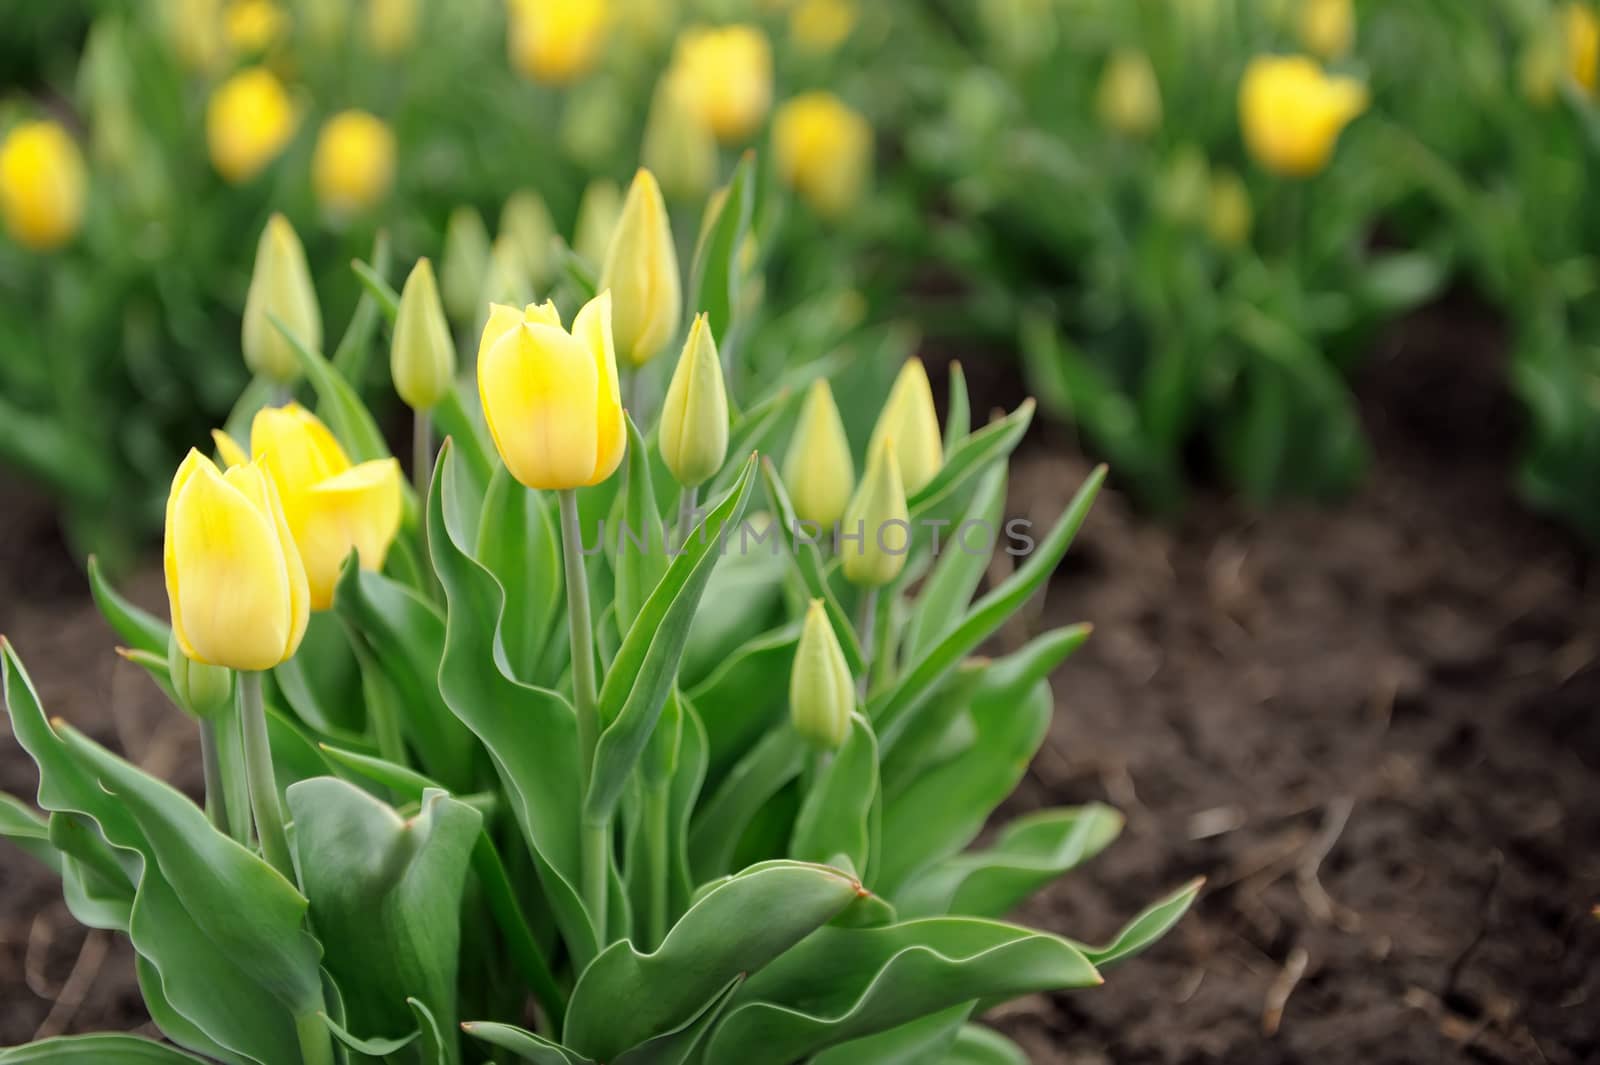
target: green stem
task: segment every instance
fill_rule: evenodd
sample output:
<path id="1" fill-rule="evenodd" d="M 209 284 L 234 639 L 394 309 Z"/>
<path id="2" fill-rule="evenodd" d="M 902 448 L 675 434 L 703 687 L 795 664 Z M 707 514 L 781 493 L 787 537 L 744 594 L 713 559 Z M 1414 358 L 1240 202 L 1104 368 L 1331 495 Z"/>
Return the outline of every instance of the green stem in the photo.
<path id="1" fill-rule="evenodd" d="M 869 678 L 873 662 L 874 642 L 873 636 L 876 626 L 878 607 L 879 589 L 875 586 L 867 588 L 861 604 L 858 631 L 864 661 L 862 673 L 858 680 L 858 694 L 864 702 L 868 691 Z"/>
<path id="2" fill-rule="evenodd" d="M 565 489 L 558 491 L 565 570 L 574 699 L 578 736 L 581 803 L 587 798 L 600 731 L 590 601 L 582 554 L 581 526 L 575 490 Z M 585 905 L 595 925 L 601 944 L 605 945 L 606 906 L 609 875 L 610 826 L 608 820 L 597 823 L 585 822 L 582 828 L 583 894 Z"/>
<path id="3" fill-rule="evenodd" d="M 210 718 L 204 718 L 199 721 L 199 730 L 205 791 L 205 808 L 212 825 L 222 834 L 232 836 L 218 740 L 216 722 Z"/>
<path id="4" fill-rule="evenodd" d="M 239 702 L 248 787 L 262 851 L 266 860 L 292 883 L 297 884 L 271 757 L 262 692 L 262 674 L 257 671 L 241 671 L 238 675 Z"/>
<path id="5" fill-rule="evenodd" d="M 295 1018 L 296 1032 L 301 1051 L 301 1065 L 334 1065 L 335 1059 L 332 1044 L 331 1033 L 317 1011 Z"/>
<path id="6" fill-rule="evenodd" d="M 666 783 L 647 789 L 645 795 L 647 823 L 645 828 L 650 892 L 646 926 L 646 950 L 656 950 L 665 938 L 668 929 L 669 913 L 669 820 L 670 816 L 669 787 Z"/>
<path id="7" fill-rule="evenodd" d="M 427 501 L 434 464 L 434 437 L 431 411 L 421 410 L 415 412 L 413 428 L 413 450 L 412 454 L 413 470 L 413 483 L 419 500 Z"/>
<path id="8" fill-rule="evenodd" d="M 689 536 L 694 526 L 693 519 L 698 503 L 699 486 L 684 486 L 681 491 L 677 527 L 677 546 L 680 551 L 686 548 Z"/>

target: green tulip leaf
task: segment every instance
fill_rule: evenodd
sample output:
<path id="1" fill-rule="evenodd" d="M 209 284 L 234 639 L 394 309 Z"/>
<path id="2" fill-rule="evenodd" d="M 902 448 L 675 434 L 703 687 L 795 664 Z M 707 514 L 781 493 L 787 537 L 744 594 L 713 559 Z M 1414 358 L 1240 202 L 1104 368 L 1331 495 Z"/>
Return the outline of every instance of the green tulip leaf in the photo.
<path id="1" fill-rule="evenodd" d="M 175 1048 L 133 1035 L 111 1034 L 92 1034 L 48 1038 L 24 1045 L 0 1049 L 0 1065 L 193 1065 L 204 1060 Z"/>
<path id="2" fill-rule="evenodd" d="M 355 1036 L 326 1014 L 322 1013 L 319 1018 L 339 1043 L 358 1054 L 378 1058 L 397 1053 L 417 1040 L 420 1035 L 419 1031 L 414 1030 L 406 1036 L 394 1038 L 369 1038 L 363 1039 Z"/>
<path id="3" fill-rule="evenodd" d="M 824 927 L 750 978 L 736 994 L 706 1050 L 705 1065 L 739 1065 L 750 1060 L 799 1061 L 833 1045 L 887 1031 L 927 1015 L 978 999 L 997 1000 L 1030 993 L 1098 985 L 1102 980 L 1091 963 L 1074 946 L 1061 938 L 1005 924 L 969 918 L 933 918 L 873 928 Z"/>
<path id="4" fill-rule="evenodd" d="M 1030 399 L 1024 401 L 1016 411 L 964 438 L 951 449 L 939 471 L 926 485 L 907 500 L 908 511 L 914 524 L 957 491 L 971 478 L 980 474 L 1012 452 L 1025 434 L 1034 413 L 1035 403 Z"/>
<path id="5" fill-rule="evenodd" d="M 87 570 L 91 593 L 100 612 L 121 640 L 131 648 L 164 658 L 167 657 L 170 628 L 158 618 L 121 596 L 106 578 L 95 556 L 89 556 Z"/>
<path id="6" fill-rule="evenodd" d="M 9 841 L 59 875 L 62 870 L 62 853 L 51 843 L 48 820 L 29 805 L 9 794 L 0 792 L 0 837 Z"/>
<path id="7" fill-rule="evenodd" d="M 854 624 L 842 608 L 827 579 L 827 572 L 816 544 L 797 535 L 802 526 L 776 468 L 769 458 L 762 461 L 762 471 L 769 498 L 774 508 L 778 525 L 809 596 L 823 599 L 832 625 L 853 676 L 864 673 L 865 662 Z"/>
<path id="8" fill-rule="evenodd" d="M 1028 1057 L 1018 1046 L 1001 1034 L 982 1025 L 968 1024 L 961 1028 L 952 1047 L 939 1061 L 937 1065 L 1030 1065 Z"/>
<path id="9" fill-rule="evenodd" d="M 835 1045 L 812 1058 L 813 1065 L 922 1065 L 935 1060 L 953 1044 L 963 1024 L 973 1011 L 975 1004 L 967 1001 L 888 1030 Z"/>
<path id="10" fill-rule="evenodd" d="M 438 683 L 446 704 L 487 748 L 536 863 L 542 885 L 567 944 L 581 966 L 599 951 L 595 930 L 578 894 L 580 798 L 576 718 L 568 702 L 555 692 L 523 684 L 508 673 L 496 647 L 505 608 L 505 592 L 492 573 L 470 556 L 446 518 L 446 495 L 458 488 L 450 441 L 441 450 L 428 502 L 428 542 L 448 603 L 444 651 Z"/>
<path id="11" fill-rule="evenodd" d="M 756 461 L 752 455 L 741 478 L 697 526 L 646 601 L 630 627 L 600 690 L 599 708 L 604 727 L 598 743 L 589 791 L 585 803 L 585 815 L 592 822 L 610 817 L 649 737 L 677 672 L 690 625 L 718 557 L 725 530 L 736 526 L 748 500 Z"/>
<path id="12" fill-rule="evenodd" d="M 689 838 L 690 862 L 696 881 L 705 881 L 729 873 L 735 850 L 746 829 L 764 806 L 801 772 L 807 753 L 804 742 L 785 721 L 780 727 L 773 728 L 728 774 L 706 802 L 696 810 Z"/>
<path id="13" fill-rule="evenodd" d="M 652 592 L 668 569 L 669 535 L 655 497 L 650 452 L 646 446 L 632 417 L 625 414 L 628 439 L 624 488 L 620 498 L 620 521 L 612 534 L 616 552 L 614 566 L 615 580 L 616 630 L 624 633 L 631 627 Z"/>
<path id="14" fill-rule="evenodd" d="M 643 956 L 624 940 L 612 944 L 583 972 L 573 993 L 564 1033 L 564 1043 L 600 1061 L 611 1061 L 625 1051 L 674 1030 L 697 1015 L 737 977 L 755 973 L 850 906 L 864 892 L 858 880 L 827 867 L 789 862 L 774 862 L 753 867 L 719 885 L 695 903 L 673 927 L 657 951 Z"/>
<path id="15" fill-rule="evenodd" d="M 384 310 L 380 305 L 378 297 L 370 291 L 363 291 L 344 333 L 332 357 L 332 365 L 341 377 L 359 389 L 363 380 Z M 360 263 L 380 279 L 388 270 L 391 258 L 391 249 L 387 231 L 380 229 L 375 238 L 369 266 L 366 262 Z"/>
<path id="16" fill-rule="evenodd" d="M 688 694 L 705 727 L 709 747 L 710 773 L 719 779 L 735 761 L 771 730 L 787 707 L 787 686 L 773 683 L 775 677 L 788 677 L 799 636 L 800 622 L 794 622 L 773 631 L 762 633 L 738 649 Z"/>
<path id="17" fill-rule="evenodd" d="M 909 918 L 953 913 L 989 917 L 1001 917 L 1034 892 L 1099 853 L 1120 833 L 1124 818 L 1109 807 L 1095 804 L 1083 807 L 1039 811 L 1010 823 L 989 848 L 957 855 L 927 869 L 910 881 L 894 899 L 898 912 Z"/>
<path id="18" fill-rule="evenodd" d="M 268 318 L 293 349 L 302 369 L 318 398 L 318 414 L 349 454 L 356 463 L 391 457 L 391 453 L 375 420 L 350 383 L 344 379 L 324 356 L 306 346 L 277 315 L 269 311 Z"/>
<path id="19" fill-rule="evenodd" d="M 1113 964 L 1143 950 L 1163 936 L 1191 906 L 1204 884 L 1204 878 L 1197 878 L 1151 906 L 1136 917 L 1110 942 L 1101 946 L 1077 945 L 1097 967 Z"/>
<path id="20" fill-rule="evenodd" d="M 839 864 L 842 858 L 865 881 L 871 883 L 869 864 L 881 814 L 878 785 L 878 747 L 870 726 L 861 714 L 852 714 L 849 735 L 813 784 L 801 805 L 788 854 L 795 860 Z"/>
<path id="21" fill-rule="evenodd" d="M 507 1024 L 491 1022 L 466 1022 L 461 1026 L 465 1033 L 491 1045 L 507 1050 L 536 1065 L 598 1065 L 595 1061 L 538 1035 Z"/>
<path id="22" fill-rule="evenodd" d="M 949 368 L 949 384 L 947 400 L 947 413 L 943 436 L 944 453 L 949 454 L 970 435 L 971 417 L 969 393 L 963 368 L 959 361 L 951 361 Z"/>
<path id="23" fill-rule="evenodd" d="M 635 1046 L 615 1059 L 614 1065 L 687 1065 L 698 1060 L 698 1053 L 710 1031 L 719 1020 L 733 993 L 743 982 L 743 976 L 735 978 L 694 1017 L 676 1029 Z"/>
<path id="24" fill-rule="evenodd" d="M 741 159 L 722 197 L 714 219 L 704 227 L 693 257 L 685 318 L 705 311 L 713 336 L 725 339 L 739 301 L 740 273 L 738 258 L 750 226 L 754 201 L 755 179 L 754 153 L 747 152 Z"/>
<path id="25" fill-rule="evenodd" d="M 422 1065 L 448 1065 L 450 1050 L 456 1046 L 456 1040 L 452 1039 L 448 1045 L 437 1021 L 426 1005 L 414 997 L 410 997 L 405 1001 L 416 1019 L 420 1039 L 419 1050 Z"/>
<path id="26" fill-rule="evenodd" d="M 931 572 L 920 588 L 906 628 L 903 644 L 903 657 L 914 661 L 958 624 L 990 563 L 990 551 L 968 550 L 961 538 L 966 522 L 980 523 L 986 543 L 991 532 L 997 533 L 1003 522 L 1007 480 L 1005 464 L 996 464 L 981 474 L 973 499 L 962 520 L 952 524 Z"/>
<path id="27" fill-rule="evenodd" d="M 479 524 L 476 558 L 500 583 L 508 598 L 499 630 L 502 651 L 512 674 L 527 683 L 554 682 L 555 678 L 538 676 L 538 666 L 549 642 L 558 633 L 563 599 L 562 546 L 545 494 L 527 488 L 515 480 L 503 464 L 496 468 L 484 498 Z"/>
<path id="28" fill-rule="evenodd" d="M 325 777 L 297 783 L 286 796 L 295 826 L 294 844 L 314 924 L 324 948 L 324 963 L 343 992 L 350 1024 L 361 1031 L 403 1031 L 412 1019 L 404 1001 L 409 993 L 454 1028 L 460 914 L 469 863 L 483 821 L 477 810 L 438 791 L 425 791 L 418 816 L 405 820 L 369 794 L 343 781 Z M 447 1056 L 453 1063 L 459 1056 L 452 1045 Z"/>

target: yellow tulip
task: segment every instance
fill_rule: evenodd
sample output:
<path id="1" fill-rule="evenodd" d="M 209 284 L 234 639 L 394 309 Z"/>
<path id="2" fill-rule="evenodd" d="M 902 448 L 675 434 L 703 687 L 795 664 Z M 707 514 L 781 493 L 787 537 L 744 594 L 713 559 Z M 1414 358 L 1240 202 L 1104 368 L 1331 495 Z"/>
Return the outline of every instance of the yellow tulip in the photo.
<path id="1" fill-rule="evenodd" d="M 388 193 L 394 179 L 396 148 L 394 134 L 383 121 L 365 111 L 347 110 L 331 116 L 320 129 L 312 161 L 313 188 L 322 207 L 335 217 L 346 217 L 372 207 Z"/>
<path id="2" fill-rule="evenodd" d="M 689 90 L 680 74 L 669 72 L 658 84 L 651 104 L 641 152 L 644 165 L 657 175 L 666 194 L 676 200 L 702 200 L 715 179 L 718 158 L 715 138 L 700 114 L 689 102 Z"/>
<path id="3" fill-rule="evenodd" d="M 830 53 L 849 37 L 856 23 L 858 13 L 852 0 L 801 0 L 789 14 L 789 34 L 801 51 L 815 55 L 824 55 Z"/>
<path id="4" fill-rule="evenodd" d="M 833 218 L 842 215 L 859 201 L 871 171 L 874 135 L 866 120 L 829 92 L 812 91 L 793 98 L 780 108 L 774 120 L 773 135 L 775 157 L 780 174 L 819 214 Z"/>
<path id="5" fill-rule="evenodd" d="M 281 214 L 273 214 L 261 235 L 245 304 L 242 327 L 242 350 L 247 365 L 253 372 L 284 384 L 298 378 L 301 365 L 292 345 L 271 319 L 276 316 L 297 340 L 313 351 L 320 351 L 322 342 L 322 321 L 303 246 L 289 221 Z"/>
<path id="6" fill-rule="evenodd" d="M 659 446 L 663 461 L 679 485 L 695 487 L 715 476 L 724 465 L 729 439 L 729 409 L 720 359 L 705 313 L 696 316 L 669 385 L 662 408 L 659 426 Z"/>
<path id="7" fill-rule="evenodd" d="M 851 583 L 861 586 L 875 587 L 891 583 L 904 568 L 910 545 L 910 529 L 906 490 L 897 461 L 895 441 L 891 438 L 883 438 L 870 447 L 866 472 L 844 515 L 838 541 L 844 574 Z"/>
<path id="8" fill-rule="evenodd" d="M 1327 76 L 1313 59 L 1301 56 L 1284 57 L 1264 56 L 1251 60 L 1239 88 L 1239 111 L 1243 139 L 1252 156 L 1267 170 L 1286 177 L 1310 177 L 1326 167 L 1342 129 L 1367 108 L 1368 96 L 1365 86 L 1353 79 Z"/>
<path id="9" fill-rule="evenodd" d="M 796 424 L 783 467 L 783 479 L 797 516 L 823 530 L 831 529 L 843 515 L 854 489 L 854 467 L 849 442 L 828 381 L 820 377 L 811 384 Z"/>
<path id="10" fill-rule="evenodd" d="M 836 750 L 848 735 L 851 715 L 856 707 L 854 684 L 841 645 L 828 617 L 823 600 L 812 599 L 808 608 L 792 665 L 789 692 L 792 723 L 801 736 L 814 746 L 824 750 Z"/>
<path id="11" fill-rule="evenodd" d="M 0 144 L 0 211 L 11 238 L 35 250 L 49 250 L 62 246 L 78 232 L 84 215 L 87 181 L 83 159 L 73 139 L 57 124 L 50 121 L 28 121 L 16 125 Z"/>
<path id="12" fill-rule="evenodd" d="M 271 480 L 256 462 L 222 472 L 206 457 L 192 449 L 174 476 L 166 508 L 164 565 L 174 638 L 185 656 L 201 663 L 241 670 L 265 670 L 293 657 L 305 633 L 309 608 L 306 574 Z"/>
<path id="13" fill-rule="evenodd" d="M 279 156 L 295 132 L 297 117 L 286 90 L 276 76 L 264 68 L 254 67 L 235 74 L 214 91 L 207 107 L 207 135 L 210 153 L 214 165 L 224 178 L 233 183 L 248 181 Z"/>
<path id="14" fill-rule="evenodd" d="M 481 404 L 496 447 L 512 475 L 525 486 L 538 489 L 569 489 L 597 484 L 613 474 L 625 452 L 626 436 L 611 329 L 612 310 L 610 292 L 603 292 L 579 310 L 568 333 L 553 303 L 527 306 L 523 311 L 499 304 L 492 308 L 479 345 L 478 373 Z"/>
<path id="15" fill-rule="evenodd" d="M 1592 96 L 1600 86 L 1600 17 L 1587 3 L 1571 2 L 1563 9 L 1569 71 L 1574 81 Z"/>
<path id="16" fill-rule="evenodd" d="M 366 11 L 366 37 L 372 52 L 384 56 L 397 56 L 409 50 L 416 37 L 420 13 L 420 0 L 368 0 Z"/>
<path id="17" fill-rule="evenodd" d="M 1163 112 L 1161 92 L 1155 71 L 1148 57 L 1142 52 L 1126 50 L 1113 53 L 1103 69 L 1097 93 L 1097 109 L 1100 120 L 1106 127 L 1126 137 L 1144 138 L 1156 131 L 1161 124 Z"/>
<path id="18" fill-rule="evenodd" d="M 1207 230 L 1213 241 L 1221 246 L 1230 248 L 1242 246 L 1249 240 L 1253 222 L 1253 210 L 1248 191 L 1239 175 L 1230 170 L 1218 170 L 1212 176 L 1208 195 Z"/>
<path id="19" fill-rule="evenodd" d="M 224 33 L 235 55 L 258 56 L 269 50 L 288 34 L 292 20 L 288 12 L 270 0 L 235 0 L 226 10 L 224 17 Z"/>
<path id="20" fill-rule="evenodd" d="M 596 178 L 587 185 L 579 203 L 572 247 L 579 257 L 598 268 L 603 265 L 622 211 L 622 194 L 616 183 L 607 178 Z"/>
<path id="21" fill-rule="evenodd" d="M 874 429 L 869 445 L 869 454 L 891 439 L 906 495 L 913 495 L 931 481 L 943 465 L 942 437 L 927 372 L 921 360 L 914 357 L 906 362 L 899 373 Z"/>
<path id="22" fill-rule="evenodd" d="M 555 85 L 569 84 L 587 74 L 597 62 L 609 27 L 610 13 L 607 0 L 508 0 L 508 43 L 512 64 L 525 76 L 543 83 Z"/>
<path id="23" fill-rule="evenodd" d="M 1303 47 L 1326 61 L 1338 60 L 1349 52 L 1355 40 L 1356 23 L 1352 0 L 1300 0 L 1298 35 Z"/>
<path id="24" fill-rule="evenodd" d="M 397 393 L 413 411 L 430 411 L 450 390 L 454 382 L 456 354 L 430 262 L 425 256 L 417 261 L 402 290 L 392 335 L 391 354 L 391 374 Z"/>
<path id="25" fill-rule="evenodd" d="M 361 568 L 372 571 L 381 569 L 399 528 L 402 504 L 402 472 L 395 458 L 352 464 L 328 428 L 307 409 L 293 403 L 281 408 L 266 407 L 256 413 L 251 427 L 249 456 L 234 439 L 217 430 L 213 435 L 218 451 L 230 469 L 261 467 L 272 481 L 289 532 L 303 564 L 313 611 L 330 608 L 339 574 L 352 550 L 357 551 Z"/>
<path id="26" fill-rule="evenodd" d="M 758 26 L 735 24 L 722 27 L 692 27 L 682 31 L 675 48 L 673 76 L 682 77 L 688 103 L 697 110 L 718 139 L 724 143 L 740 142 L 754 133 L 766 116 L 772 101 L 773 62 L 769 42 Z"/>
<path id="27" fill-rule="evenodd" d="M 645 365 L 673 339 L 679 326 L 682 297 L 675 245 L 661 191 L 651 171 L 640 168 L 632 182 L 610 242 L 599 279 L 598 289 L 611 291 L 613 311 L 612 323 L 617 350 L 634 367 Z"/>

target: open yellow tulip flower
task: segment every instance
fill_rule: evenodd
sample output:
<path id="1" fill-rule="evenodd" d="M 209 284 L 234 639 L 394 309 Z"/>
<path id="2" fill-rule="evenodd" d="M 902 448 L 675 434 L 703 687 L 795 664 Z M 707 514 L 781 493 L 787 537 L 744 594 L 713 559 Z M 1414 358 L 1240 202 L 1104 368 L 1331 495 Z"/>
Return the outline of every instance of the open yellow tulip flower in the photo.
<path id="1" fill-rule="evenodd" d="M 72 139 L 58 124 L 48 121 L 32 121 L 18 124 L 0 144 L 0 212 L 8 232 L 17 242 L 36 250 L 49 250 L 62 246 L 78 232 L 84 213 L 87 180 L 81 154 Z"/>
<path id="2" fill-rule="evenodd" d="M 207 139 L 213 164 L 225 179 L 233 183 L 247 182 L 278 157 L 294 134 L 298 119 L 288 93 L 275 75 L 263 67 L 253 67 L 235 74 L 215 90 L 208 104 L 206 116 Z"/>
<path id="3" fill-rule="evenodd" d="M 1245 144 L 1256 161 L 1270 172 L 1289 177 L 1310 177 L 1324 169 L 1345 126 L 1364 111 L 1369 101 L 1366 87 L 1355 79 L 1327 76 L 1315 61 L 1305 56 L 1263 56 L 1253 59 L 1246 70 L 1239 89 L 1240 121 Z"/>
<path id="4" fill-rule="evenodd" d="M 223 473 L 206 457 L 192 449 L 174 476 L 167 504 L 164 552 L 164 566 L 174 636 L 183 655 L 198 662 L 241 670 L 267 670 L 294 655 L 305 633 L 309 612 L 307 578 L 273 484 L 260 463 L 241 464 Z"/>
<path id="5" fill-rule="evenodd" d="M 213 434 L 220 455 L 231 470 L 252 461 L 264 469 L 274 483 L 288 527 L 304 565 L 313 610 L 330 608 L 339 574 L 352 549 L 358 553 L 361 568 L 376 571 L 382 567 L 399 528 L 402 506 L 402 471 L 394 458 L 352 464 L 330 431 L 314 414 L 295 403 L 261 409 L 252 421 L 249 456 L 235 440 L 220 431 Z"/>
<path id="6" fill-rule="evenodd" d="M 625 452 L 626 436 L 611 327 L 611 297 L 607 290 L 590 301 L 575 316 L 570 333 L 564 328 L 554 303 L 530 304 L 524 310 L 502 305 L 493 305 L 479 344 L 478 377 L 483 410 L 497 448 L 512 475 L 525 486 L 537 489 L 570 489 L 598 484 L 614 473 Z"/>

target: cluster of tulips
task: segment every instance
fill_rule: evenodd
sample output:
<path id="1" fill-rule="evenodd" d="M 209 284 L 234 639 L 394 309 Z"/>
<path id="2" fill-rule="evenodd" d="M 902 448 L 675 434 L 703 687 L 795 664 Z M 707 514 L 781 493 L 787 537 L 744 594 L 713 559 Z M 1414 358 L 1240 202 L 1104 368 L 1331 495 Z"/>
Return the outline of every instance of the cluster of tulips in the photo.
<path id="1" fill-rule="evenodd" d="M 716 197 L 686 284 L 654 176 L 638 172 L 599 275 L 569 319 L 554 302 L 488 306 L 464 376 L 429 262 L 417 261 L 398 293 L 368 263 L 357 264 L 368 294 L 340 348 L 369 345 L 387 320 L 392 386 L 415 413 L 415 481 L 409 482 L 351 383 L 321 351 L 319 305 L 293 228 L 274 218 L 261 239 L 241 340 L 258 382 L 213 440 L 217 460 L 193 449 L 172 478 L 163 546 L 170 624 L 133 606 L 91 565 L 92 589 L 135 661 L 198 723 L 205 775 L 200 805 L 45 714 L 13 647 L 0 648 L 13 733 L 40 768 L 39 809 L 7 797 L 0 832 L 59 871 L 74 915 L 131 937 L 147 1009 L 173 1047 L 121 1035 L 54 1038 L 6 1053 L 27 1061 L 301 1063 L 510 1061 L 703 1065 L 1020 1060 L 1017 1049 L 972 1018 L 1008 996 L 1100 984 L 1100 969 L 1152 943 L 1186 911 L 1199 885 L 1183 886 L 1096 947 L 1002 921 L 1021 900 L 1111 843 L 1122 821 L 1100 804 L 1033 812 L 971 847 L 1046 736 L 1054 710 L 1047 675 L 1089 635 L 1084 625 L 1048 630 L 996 659 L 976 654 L 1050 577 L 1092 504 L 1103 470 L 981 596 L 1004 513 L 1007 457 L 1030 422 L 1032 403 L 975 429 L 958 365 L 942 427 L 923 363 L 906 361 L 876 417 L 862 469 L 826 376 L 736 403 L 716 337 L 735 328 L 750 165 Z M 672 349 L 679 358 L 659 398 L 640 368 Z M 781 469 L 759 452 L 788 433 Z M 760 483 L 769 508 L 747 514 Z"/>

